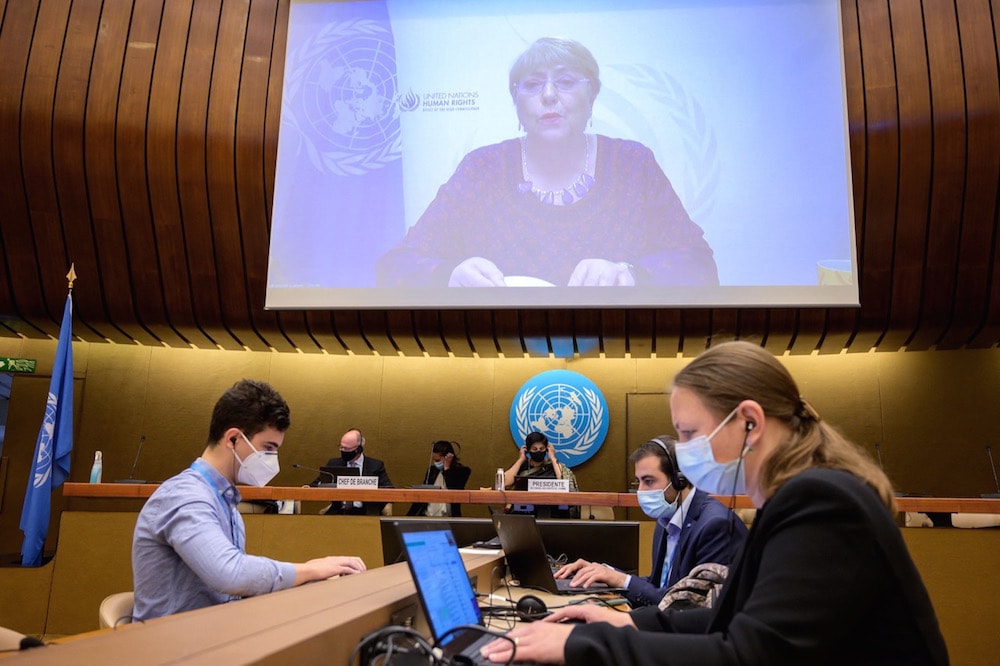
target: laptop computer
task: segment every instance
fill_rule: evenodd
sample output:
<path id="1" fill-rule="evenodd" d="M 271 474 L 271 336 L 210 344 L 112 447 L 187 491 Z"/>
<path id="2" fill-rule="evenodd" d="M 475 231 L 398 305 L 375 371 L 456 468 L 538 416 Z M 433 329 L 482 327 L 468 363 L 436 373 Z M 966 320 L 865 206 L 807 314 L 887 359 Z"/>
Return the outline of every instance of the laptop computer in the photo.
<path id="1" fill-rule="evenodd" d="M 446 527 L 431 529 L 418 525 L 397 524 L 403 549 L 417 590 L 418 596 L 434 640 L 443 651 L 445 663 L 466 663 L 485 664 L 490 663 L 480 655 L 480 649 L 497 637 L 493 634 L 471 628 L 459 628 L 468 625 L 484 626 L 479 605 L 451 530 Z"/>
<path id="2" fill-rule="evenodd" d="M 621 588 L 612 588 L 600 582 L 585 588 L 571 586 L 571 579 L 555 579 L 545 549 L 534 515 L 524 514 L 494 514 L 492 519 L 509 567 L 511 575 L 516 579 L 521 587 L 534 587 L 556 594 L 584 594 L 598 592 L 626 592 Z"/>

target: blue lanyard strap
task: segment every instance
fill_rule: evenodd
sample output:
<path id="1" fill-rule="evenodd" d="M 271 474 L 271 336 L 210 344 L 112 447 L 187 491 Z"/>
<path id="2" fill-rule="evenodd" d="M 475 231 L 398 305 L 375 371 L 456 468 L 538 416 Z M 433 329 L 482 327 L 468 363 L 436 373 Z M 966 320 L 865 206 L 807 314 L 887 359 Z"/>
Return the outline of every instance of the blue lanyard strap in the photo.
<path id="1" fill-rule="evenodd" d="M 228 516 L 230 522 L 231 542 L 242 551 L 244 548 L 239 537 L 240 530 L 238 529 L 236 511 L 234 506 L 226 502 L 223 496 L 225 491 L 219 488 L 204 466 L 199 460 L 194 460 L 190 467 L 200 475 L 212 490 L 222 507 L 224 514 Z"/>

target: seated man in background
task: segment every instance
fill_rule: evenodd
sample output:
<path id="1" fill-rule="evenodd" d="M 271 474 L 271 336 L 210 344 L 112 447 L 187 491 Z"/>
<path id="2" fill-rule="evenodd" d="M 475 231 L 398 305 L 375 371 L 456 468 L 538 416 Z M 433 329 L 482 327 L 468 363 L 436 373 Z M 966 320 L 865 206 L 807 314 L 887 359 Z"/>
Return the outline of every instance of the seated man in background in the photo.
<path id="1" fill-rule="evenodd" d="M 236 483 L 264 487 L 279 471 L 278 452 L 291 421 L 288 406 L 278 393 L 267 384 L 244 379 L 225 392 L 213 408 L 207 447 L 189 468 L 162 483 L 143 506 L 136 523 L 132 549 L 132 565 L 134 577 L 134 621 L 141 621 L 279 590 L 316 580 L 365 571 L 365 564 L 357 557 L 330 556 L 294 564 L 246 554 L 245 524 L 236 507 L 241 499 Z"/>
<path id="2" fill-rule="evenodd" d="M 378 476 L 378 488 L 390 488 L 394 487 L 388 475 L 383 461 L 369 456 L 364 455 L 365 439 L 360 429 L 353 428 L 345 432 L 340 441 L 340 457 L 329 459 L 325 466 L 356 467 L 361 469 L 361 476 Z M 377 515 L 382 511 L 387 503 L 383 502 L 379 503 L 352 501 L 335 501 L 323 512 L 328 515 Z"/>
<path id="3" fill-rule="evenodd" d="M 661 435 L 643 444 L 631 456 L 639 486 L 637 493 L 639 505 L 646 514 L 657 521 L 654 531 L 652 553 L 653 570 L 647 578 L 632 576 L 605 565 L 580 559 L 561 568 L 556 574 L 557 579 L 572 577 L 573 586 L 585 587 L 597 582 L 628 589 L 627 598 L 633 606 L 657 605 L 670 587 L 697 565 L 707 563 L 729 565 L 743 544 L 748 531 L 738 516 L 703 491 L 696 489 L 678 469 L 674 452 L 675 439 Z"/>

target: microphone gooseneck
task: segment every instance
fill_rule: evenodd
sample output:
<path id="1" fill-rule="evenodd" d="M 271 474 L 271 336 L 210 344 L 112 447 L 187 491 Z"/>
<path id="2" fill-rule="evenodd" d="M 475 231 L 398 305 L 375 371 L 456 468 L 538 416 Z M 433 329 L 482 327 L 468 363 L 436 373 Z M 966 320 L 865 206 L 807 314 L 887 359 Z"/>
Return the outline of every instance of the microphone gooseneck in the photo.
<path id="1" fill-rule="evenodd" d="M 298 469 L 303 469 L 309 471 L 315 472 L 321 475 L 325 475 L 331 478 L 331 482 L 336 482 L 334 475 L 330 472 L 316 468 L 314 468 L 296 463 L 292 463 L 292 467 Z"/>

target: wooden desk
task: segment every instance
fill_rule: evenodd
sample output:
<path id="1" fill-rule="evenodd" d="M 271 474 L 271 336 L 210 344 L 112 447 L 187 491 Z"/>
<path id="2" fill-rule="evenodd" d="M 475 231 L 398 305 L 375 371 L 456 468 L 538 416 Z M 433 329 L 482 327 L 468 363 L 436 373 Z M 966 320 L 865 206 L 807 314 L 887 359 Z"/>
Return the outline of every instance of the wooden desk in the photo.
<path id="1" fill-rule="evenodd" d="M 639 507 L 635 493 L 595 492 L 580 492 L 574 493 L 482 490 L 438 490 L 395 488 L 363 489 L 315 488 L 307 487 L 258 487 L 240 486 L 240 492 L 245 500 L 290 500 L 390 502 L 395 503 L 432 502 L 471 504 L 502 505 L 511 503 L 549 505 L 565 504 L 606 506 L 628 508 Z M 896 499 L 900 511 L 957 513 L 1000 513 L 1000 499 L 964 498 L 901 497 Z M 96 484 L 67 482 L 62 485 L 64 496 L 69 497 L 117 499 L 142 499 L 148 497 L 159 484 Z M 747 496 L 739 495 L 734 498 L 727 496 L 717 496 L 718 500 L 727 506 L 732 502 L 736 508 L 754 508 Z"/>
<path id="2" fill-rule="evenodd" d="M 103 631 L 69 638 L 59 643 L 20 654 L 9 659 L 10 663 L 25 664 L 76 663 L 128 663 L 161 664 L 182 662 L 192 664 L 346 664 L 353 649 L 364 635 L 390 623 L 393 613 L 417 606 L 416 593 L 407 564 L 401 563 L 351 576 L 309 584 L 283 591 Z M 466 555 L 462 556 L 469 574 L 476 576 L 478 590 L 488 592 L 499 555 Z"/>

